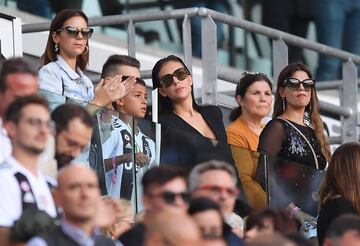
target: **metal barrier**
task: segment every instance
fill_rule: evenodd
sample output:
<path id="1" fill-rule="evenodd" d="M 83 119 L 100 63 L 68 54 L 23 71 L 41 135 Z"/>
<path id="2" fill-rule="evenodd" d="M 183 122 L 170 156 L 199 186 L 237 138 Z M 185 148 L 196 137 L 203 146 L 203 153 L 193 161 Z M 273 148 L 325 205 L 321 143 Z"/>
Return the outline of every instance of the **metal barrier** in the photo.
<path id="1" fill-rule="evenodd" d="M 317 85 L 317 89 L 321 90 L 339 88 L 340 98 L 340 106 L 322 102 L 320 102 L 321 109 L 335 115 L 340 116 L 342 128 L 341 138 L 334 138 L 330 139 L 330 143 L 341 143 L 359 140 L 358 127 L 358 102 L 357 97 L 358 91 L 357 72 L 357 68 L 353 63 L 360 64 L 360 56 L 301 38 L 281 31 L 205 8 L 188 8 L 148 13 L 140 13 L 124 15 L 119 15 L 99 17 L 94 17 L 89 19 L 89 25 L 93 26 L 97 26 L 121 24 L 128 24 L 127 33 L 128 54 L 134 57 L 136 52 L 135 41 L 135 23 L 159 20 L 172 19 L 183 19 L 182 24 L 182 30 L 184 62 L 191 69 L 192 65 L 191 29 L 190 18 L 199 15 L 202 19 L 201 29 L 202 37 L 202 57 L 203 75 L 202 102 L 208 104 L 216 104 L 218 91 L 217 88 L 217 78 L 228 80 L 229 82 L 238 80 L 238 76 L 234 76 L 226 74 L 217 67 L 217 52 L 216 25 L 214 21 L 218 21 L 229 25 L 233 28 L 241 28 L 249 32 L 263 35 L 272 39 L 272 56 L 274 78 L 276 78 L 283 67 L 288 64 L 288 49 L 287 44 L 311 50 L 320 53 L 341 59 L 343 62 L 342 68 L 343 74 L 343 81 L 323 82 Z M 23 33 L 37 32 L 49 30 L 50 22 L 45 23 L 27 24 L 23 24 Z M 145 74 L 150 74 L 147 70 Z"/>

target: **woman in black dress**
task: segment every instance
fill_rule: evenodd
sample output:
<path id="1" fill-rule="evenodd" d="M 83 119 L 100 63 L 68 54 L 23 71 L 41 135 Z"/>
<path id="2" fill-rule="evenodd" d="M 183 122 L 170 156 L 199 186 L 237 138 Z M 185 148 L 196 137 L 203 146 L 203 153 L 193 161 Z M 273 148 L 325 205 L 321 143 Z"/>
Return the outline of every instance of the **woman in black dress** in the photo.
<path id="1" fill-rule="evenodd" d="M 180 165 L 190 169 L 196 164 L 208 160 L 213 159 L 224 160 L 228 162 L 233 163 L 229 146 L 227 144 L 227 138 L 223 122 L 222 113 L 220 109 L 216 106 L 209 105 L 205 106 L 200 106 L 196 103 L 193 92 L 193 79 L 188 69 L 182 60 L 178 56 L 171 55 L 158 61 L 155 65 L 152 71 L 152 76 L 153 88 L 158 90 L 158 100 L 159 122 L 162 126 L 161 163 Z"/>
<path id="2" fill-rule="evenodd" d="M 323 245 L 323 240 L 328 227 L 333 220 L 343 214 L 351 213 L 352 214 L 360 214 L 360 143 L 351 142 L 350 143 L 346 143 L 337 148 L 332 157 L 320 191 L 320 213 L 318 218 L 317 229 L 319 245 Z"/>
<path id="3" fill-rule="evenodd" d="M 260 136 L 258 150 L 262 153 L 275 157 L 313 167 L 317 169 L 324 170 L 331 156 L 330 149 L 326 138 L 324 134 L 323 123 L 319 114 L 319 105 L 315 85 L 315 81 L 310 71 L 305 65 L 297 63 L 291 63 L 284 68 L 279 75 L 277 85 L 277 89 L 275 96 L 273 118 L 265 127 Z"/>

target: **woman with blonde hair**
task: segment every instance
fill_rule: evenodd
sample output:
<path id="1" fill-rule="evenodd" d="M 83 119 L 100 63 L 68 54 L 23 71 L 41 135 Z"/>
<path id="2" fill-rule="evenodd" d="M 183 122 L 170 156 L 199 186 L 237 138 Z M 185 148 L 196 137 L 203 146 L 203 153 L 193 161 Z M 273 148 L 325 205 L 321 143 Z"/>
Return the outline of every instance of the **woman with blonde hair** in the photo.
<path id="1" fill-rule="evenodd" d="M 131 228 L 134 224 L 134 211 L 132 205 L 130 201 L 109 196 L 104 196 L 100 199 L 102 207 L 100 205 L 98 220 L 100 221 L 104 221 L 107 223 L 101 223 L 102 225 L 100 228 L 105 234 L 114 240 L 117 240 L 118 237 Z M 113 223 L 108 223 L 111 221 Z"/>
<path id="2" fill-rule="evenodd" d="M 315 85 L 315 81 L 308 67 L 300 63 L 291 63 L 284 68 L 279 74 L 275 96 L 273 118 L 265 127 L 260 136 L 258 151 L 267 155 L 298 163 L 318 169 L 324 170 L 331 156 L 330 148 L 324 133 L 323 123 L 320 117 L 319 110 L 319 104 Z"/>
<path id="3" fill-rule="evenodd" d="M 356 142 L 350 142 L 344 144 L 337 148 L 332 157 L 325 177 L 322 184 L 319 194 L 320 198 L 319 197 L 320 213 L 318 219 L 317 228 L 319 244 L 321 246 L 328 227 L 333 220 L 343 214 L 351 213 L 352 214 L 360 214 L 360 144 Z"/>

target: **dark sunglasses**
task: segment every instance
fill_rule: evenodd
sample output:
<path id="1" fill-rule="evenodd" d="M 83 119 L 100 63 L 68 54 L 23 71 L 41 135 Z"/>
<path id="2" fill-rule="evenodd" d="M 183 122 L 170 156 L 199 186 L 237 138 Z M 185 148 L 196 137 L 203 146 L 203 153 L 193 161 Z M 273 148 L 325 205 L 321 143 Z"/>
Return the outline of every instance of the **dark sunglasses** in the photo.
<path id="1" fill-rule="evenodd" d="M 136 77 L 136 83 L 145 84 L 145 81 L 138 77 Z M 131 76 L 122 76 L 122 81 L 124 81 L 130 77 Z"/>
<path id="2" fill-rule="evenodd" d="M 301 83 L 303 86 L 305 91 L 311 91 L 315 84 L 315 80 L 312 78 L 306 79 L 302 81 L 299 80 L 295 78 L 289 77 L 284 82 L 284 86 L 288 87 L 290 90 L 294 90 L 294 91 L 299 89 Z"/>
<path id="3" fill-rule="evenodd" d="M 163 76 L 159 79 L 161 85 L 165 87 L 169 87 L 170 86 L 174 83 L 173 79 L 174 75 L 178 80 L 182 81 L 187 78 L 190 74 L 188 70 L 184 67 L 183 67 L 176 70 L 171 74 L 167 74 Z"/>
<path id="4" fill-rule="evenodd" d="M 82 37 L 85 39 L 90 39 L 93 33 L 93 29 L 91 28 L 85 28 L 79 29 L 75 27 L 69 26 L 65 26 L 67 27 L 63 27 L 56 31 L 57 33 L 63 30 L 66 30 L 67 34 L 74 38 L 78 37 L 79 33 L 81 33 Z"/>
<path id="5" fill-rule="evenodd" d="M 154 197 L 161 197 L 165 203 L 170 204 L 174 204 L 176 197 L 181 197 L 182 200 L 186 203 L 188 203 L 190 200 L 190 194 L 187 192 L 176 193 L 169 191 L 165 191 L 161 193 L 156 195 L 151 195 Z"/>

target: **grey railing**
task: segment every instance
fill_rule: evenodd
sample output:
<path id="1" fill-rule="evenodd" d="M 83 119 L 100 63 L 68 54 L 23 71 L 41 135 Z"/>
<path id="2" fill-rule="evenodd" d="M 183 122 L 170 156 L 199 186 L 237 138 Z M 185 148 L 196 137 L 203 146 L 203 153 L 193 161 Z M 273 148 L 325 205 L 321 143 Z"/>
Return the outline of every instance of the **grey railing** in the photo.
<path id="1" fill-rule="evenodd" d="M 357 68 L 354 64 L 360 64 L 360 56 L 311 41 L 271 28 L 228 15 L 204 8 L 188 8 L 164 11 L 160 11 L 152 13 L 143 13 L 97 17 L 90 18 L 89 23 L 92 26 L 99 26 L 121 24 L 128 24 L 127 31 L 127 36 L 128 54 L 134 57 L 136 52 L 135 37 L 135 23 L 159 20 L 176 19 L 182 19 L 182 33 L 184 60 L 191 70 L 192 66 L 191 28 L 190 19 L 195 16 L 200 16 L 202 20 L 201 32 L 202 34 L 202 61 L 203 73 L 202 102 L 209 104 L 217 104 L 217 79 L 220 78 L 230 82 L 238 80 L 238 75 L 233 75 L 226 73 L 217 67 L 217 50 L 216 25 L 214 21 L 218 21 L 227 24 L 233 28 L 240 28 L 250 32 L 263 35 L 272 39 L 272 61 L 274 78 L 276 78 L 283 67 L 288 64 L 288 44 L 307 49 L 330 56 L 338 58 L 342 61 L 343 78 L 339 81 L 325 82 L 317 84 L 317 89 L 321 90 L 339 88 L 340 100 L 340 106 L 324 102 L 320 102 L 321 109 L 331 114 L 339 116 L 341 120 L 342 130 L 340 138 L 331 138 L 330 143 L 341 143 L 351 141 L 358 141 L 358 104 L 357 95 L 358 87 Z M 50 21 L 45 23 L 27 24 L 23 24 L 23 33 L 45 31 L 49 29 Z M 148 70 L 144 74 L 149 75 Z"/>

